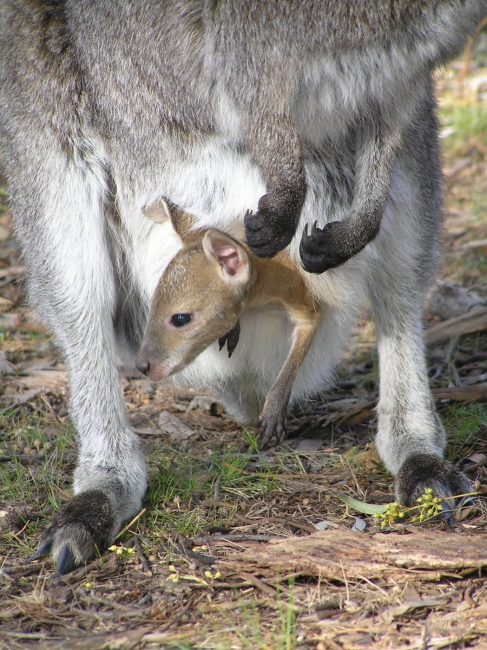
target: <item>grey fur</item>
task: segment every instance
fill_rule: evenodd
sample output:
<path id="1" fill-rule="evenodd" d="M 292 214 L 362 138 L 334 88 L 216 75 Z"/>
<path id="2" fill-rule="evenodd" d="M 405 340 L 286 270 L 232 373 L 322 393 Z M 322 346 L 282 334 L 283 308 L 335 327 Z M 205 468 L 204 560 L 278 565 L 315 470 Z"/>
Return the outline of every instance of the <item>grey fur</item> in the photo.
<path id="1" fill-rule="evenodd" d="M 487 9 L 486 0 L 338 0 L 287 2 L 280 0 L 165 0 L 3 0 L 0 6 L 0 129 L 12 207 L 28 273 L 30 300 L 55 335 L 70 372 L 71 415 L 78 434 L 79 456 L 73 487 L 96 507 L 100 490 L 113 511 L 109 537 L 139 508 L 146 484 L 145 464 L 126 417 L 116 365 L 116 345 L 133 358 L 143 335 L 150 298 L 162 271 L 178 245 L 144 217 L 142 211 L 163 196 L 195 216 L 200 224 L 241 234 L 247 208 L 255 211 L 246 224 L 247 241 L 260 255 L 271 255 L 290 242 L 290 255 L 299 260 L 299 236 L 292 238 L 297 226 L 318 221 L 315 238 L 303 240 L 305 264 L 341 264 L 343 251 L 348 262 L 320 276 L 307 276 L 306 281 L 322 306 L 322 326 L 294 385 L 291 401 L 302 398 L 325 386 L 365 293 L 371 297 L 376 318 L 381 369 L 378 447 L 386 466 L 396 474 L 414 453 L 442 455 L 445 436 L 433 408 L 424 362 L 420 304 L 437 262 L 440 221 L 441 185 L 430 79 L 431 68 L 456 54 Z M 209 349 L 184 372 L 181 381 L 216 391 L 240 420 L 255 420 L 286 353 L 287 324 L 276 315 L 257 313 L 242 319 L 240 342 L 230 360 Z M 73 523 L 64 526 L 65 509 L 51 525 L 53 553 L 67 565 L 87 558 L 89 544 Z M 332 250 L 317 230 L 342 232 Z M 374 241 L 358 251 L 375 234 Z"/>

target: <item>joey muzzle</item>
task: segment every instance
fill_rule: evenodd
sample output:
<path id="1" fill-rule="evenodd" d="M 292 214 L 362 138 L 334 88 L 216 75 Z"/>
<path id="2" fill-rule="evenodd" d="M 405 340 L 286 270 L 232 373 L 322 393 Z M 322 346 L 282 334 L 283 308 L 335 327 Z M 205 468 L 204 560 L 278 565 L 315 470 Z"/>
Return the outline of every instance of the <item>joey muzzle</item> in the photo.
<path id="1" fill-rule="evenodd" d="M 150 363 L 148 359 L 148 358 L 138 355 L 136 359 L 136 367 L 138 371 L 147 376 L 150 370 Z"/>
<path id="2" fill-rule="evenodd" d="M 153 381 L 158 381 L 170 375 L 176 369 L 168 366 L 170 365 L 168 364 L 157 360 L 157 356 L 148 351 L 143 346 L 137 355 L 135 364 L 137 369 L 143 374 Z"/>

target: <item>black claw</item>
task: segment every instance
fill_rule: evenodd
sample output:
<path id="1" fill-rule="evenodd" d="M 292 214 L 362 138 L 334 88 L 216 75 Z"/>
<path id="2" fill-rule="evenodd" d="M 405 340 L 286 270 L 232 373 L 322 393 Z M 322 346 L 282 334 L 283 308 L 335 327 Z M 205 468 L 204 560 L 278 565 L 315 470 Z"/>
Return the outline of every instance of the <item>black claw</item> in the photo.
<path id="1" fill-rule="evenodd" d="M 60 551 L 57 562 L 55 574 L 55 578 L 57 578 L 72 571 L 75 568 L 76 564 L 75 558 L 73 553 L 69 546 L 64 546 L 62 550 Z"/>
<path id="2" fill-rule="evenodd" d="M 300 252 L 303 268 L 310 273 L 322 273 L 344 261 L 340 256 L 340 250 L 336 251 L 333 250 L 333 244 L 330 238 L 332 228 L 331 224 L 326 224 L 323 229 L 320 229 L 315 221 L 311 229 L 311 233 L 309 235 L 307 224 L 303 231 L 300 244 Z"/>
<path id="3" fill-rule="evenodd" d="M 448 526 L 452 526 L 454 522 L 453 514 L 453 510 L 452 509 L 447 503 L 443 502 L 439 505 L 441 505 L 441 511 L 442 509 L 441 517 L 446 523 Z"/>
<path id="4" fill-rule="evenodd" d="M 46 556 L 50 553 L 52 545 L 52 539 L 48 539 L 43 542 L 37 550 L 28 558 L 26 562 L 28 563 L 34 560 L 39 559 Z"/>
<path id="5" fill-rule="evenodd" d="M 246 243 L 257 256 L 267 258 L 272 258 L 290 243 L 295 233 L 305 194 L 305 184 L 304 191 L 281 189 L 266 194 L 259 199 L 257 212 L 247 211 L 244 220 Z"/>
<path id="6" fill-rule="evenodd" d="M 240 331 L 240 324 L 238 320 L 236 325 L 228 332 L 224 335 L 218 339 L 219 347 L 219 351 L 221 351 L 226 343 L 228 352 L 228 357 L 230 358 L 236 348 L 239 341 Z"/>
<path id="7" fill-rule="evenodd" d="M 240 333 L 240 323 L 238 320 L 236 324 L 230 331 L 227 336 L 227 343 L 228 357 L 230 358 L 236 348 L 239 341 Z"/>

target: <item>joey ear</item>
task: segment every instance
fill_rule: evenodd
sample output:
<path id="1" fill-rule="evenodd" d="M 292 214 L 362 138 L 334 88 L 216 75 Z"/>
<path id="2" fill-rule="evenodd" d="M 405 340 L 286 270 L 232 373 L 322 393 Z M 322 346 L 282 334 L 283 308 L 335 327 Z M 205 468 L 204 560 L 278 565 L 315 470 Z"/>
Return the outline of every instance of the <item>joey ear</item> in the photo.
<path id="1" fill-rule="evenodd" d="M 161 199 L 151 206 L 143 210 L 146 217 L 157 223 L 161 223 L 162 224 L 168 221 L 173 222 L 171 214 L 168 206 L 165 200 L 161 198 Z"/>
<path id="2" fill-rule="evenodd" d="M 192 230 L 194 223 L 194 217 L 173 204 L 169 207 L 165 200 L 162 198 L 153 205 L 143 210 L 146 217 L 157 223 L 163 224 L 170 223 L 175 233 L 183 240 Z"/>
<path id="3" fill-rule="evenodd" d="M 209 229 L 205 234 L 203 241 L 203 248 L 207 258 L 215 262 L 221 267 L 225 279 L 232 282 L 236 282 L 242 284 L 248 281 L 250 277 L 250 261 L 247 251 L 234 239 L 222 232 L 214 229 Z"/>

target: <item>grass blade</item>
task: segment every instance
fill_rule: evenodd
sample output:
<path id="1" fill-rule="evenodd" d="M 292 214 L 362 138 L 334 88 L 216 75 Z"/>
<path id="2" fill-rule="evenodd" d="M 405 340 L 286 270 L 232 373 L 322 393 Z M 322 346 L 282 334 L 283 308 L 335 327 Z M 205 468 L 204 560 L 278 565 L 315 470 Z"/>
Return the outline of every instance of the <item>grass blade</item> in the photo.
<path id="1" fill-rule="evenodd" d="M 364 514 L 368 514 L 370 515 L 377 514 L 381 514 L 387 511 L 387 505 L 380 505 L 368 504 L 357 500 L 350 497 L 344 493 L 340 493 L 338 496 L 345 504 Z"/>

